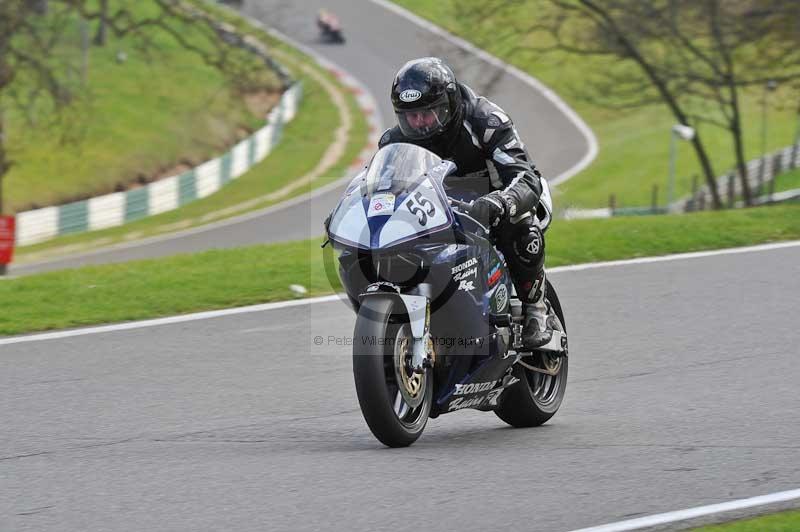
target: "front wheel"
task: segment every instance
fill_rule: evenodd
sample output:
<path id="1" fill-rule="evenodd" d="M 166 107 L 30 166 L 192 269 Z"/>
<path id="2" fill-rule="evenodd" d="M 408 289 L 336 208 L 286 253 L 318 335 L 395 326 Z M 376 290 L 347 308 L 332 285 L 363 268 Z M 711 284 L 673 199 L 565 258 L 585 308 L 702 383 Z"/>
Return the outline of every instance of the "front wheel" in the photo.
<path id="1" fill-rule="evenodd" d="M 420 437 L 427 422 L 431 407 L 433 394 L 433 384 L 431 370 L 419 375 L 411 370 L 413 339 L 409 324 L 400 322 L 393 313 L 395 301 L 389 297 L 372 296 L 366 298 L 360 307 L 354 333 L 353 368 L 357 395 L 362 413 L 373 435 L 384 444 L 390 447 L 404 447 L 410 445 Z"/>
<path id="2" fill-rule="evenodd" d="M 495 411 L 496 415 L 511 426 L 518 427 L 529 427 L 538 426 L 549 420 L 557 411 L 562 403 L 566 388 L 568 371 L 568 357 L 541 351 L 535 353 L 530 357 L 525 357 L 521 360 L 525 365 L 519 363 L 514 367 L 513 373 L 520 381 L 504 392 L 500 405 Z M 555 312 L 555 328 L 566 333 L 566 326 L 563 312 L 555 290 L 547 281 L 547 297 Z M 524 366 L 532 366 L 542 371 L 537 371 Z"/>

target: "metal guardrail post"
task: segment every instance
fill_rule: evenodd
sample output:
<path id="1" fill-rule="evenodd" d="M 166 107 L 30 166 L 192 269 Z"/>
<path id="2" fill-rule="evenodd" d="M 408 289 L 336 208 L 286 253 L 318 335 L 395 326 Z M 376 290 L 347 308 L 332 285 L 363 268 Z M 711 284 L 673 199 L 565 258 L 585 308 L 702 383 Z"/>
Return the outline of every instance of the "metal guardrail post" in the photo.
<path id="1" fill-rule="evenodd" d="M 773 177 L 769 182 L 768 187 L 768 201 L 771 202 L 773 198 L 773 196 L 775 189 L 775 182 L 776 180 L 774 176 Z"/>
<path id="2" fill-rule="evenodd" d="M 727 201 L 729 209 L 732 209 L 734 205 L 735 195 L 735 173 L 731 172 L 728 176 Z"/>
<path id="3" fill-rule="evenodd" d="M 696 206 L 696 202 L 698 186 L 698 177 L 696 174 L 692 176 L 691 194 L 690 199 L 686 202 L 685 207 L 685 212 L 690 212 L 695 210 Z"/>
<path id="4" fill-rule="evenodd" d="M 774 180 L 775 176 L 779 175 L 783 170 L 782 165 L 783 167 L 783 154 L 784 153 L 780 152 L 775 155 L 773 159 L 772 172 L 772 179 Z"/>

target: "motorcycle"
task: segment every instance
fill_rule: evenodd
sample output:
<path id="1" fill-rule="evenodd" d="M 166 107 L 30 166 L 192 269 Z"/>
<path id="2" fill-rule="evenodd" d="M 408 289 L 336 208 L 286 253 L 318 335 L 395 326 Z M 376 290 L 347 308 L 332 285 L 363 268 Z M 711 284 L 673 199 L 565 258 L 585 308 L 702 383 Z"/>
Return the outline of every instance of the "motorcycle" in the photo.
<path id="1" fill-rule="evenodd" d="M 357 317 L 353 337 L 353 370 L 358 400 L 364 418 L 374 437 L 391 448 L 411 445 L 422 433 L 429 419 L 466 408 L 492 412 L 513 427 L 531 427 L 543 424 L 556 413 L 564 398 L 568 371 L 568 343 L 563 311 L 554 287 L 548 282 L 546 291 L 554 316 L 553 340 L 535 351 L 523 351 L 521 336 L 523 316 L 503 255 L 493 246 L 491 232 L 468 214 L 469 194 L 451 186 L 458 178 L 456 165 L 417 145 L 398 143 L 379 149 L 364 172 L 354 178 L 326 223 L 326 234 L 338 261 L 338 275 Z"/>
<path id="2" fill-rule="evenodd" d="M 319 15 L 317 20 L 317 24 L 320 31 L 320 37 L 322 42 L 341 44 L 345 43 L 345 38 L 338 17 L 330 13 L 325 12 Z"/>

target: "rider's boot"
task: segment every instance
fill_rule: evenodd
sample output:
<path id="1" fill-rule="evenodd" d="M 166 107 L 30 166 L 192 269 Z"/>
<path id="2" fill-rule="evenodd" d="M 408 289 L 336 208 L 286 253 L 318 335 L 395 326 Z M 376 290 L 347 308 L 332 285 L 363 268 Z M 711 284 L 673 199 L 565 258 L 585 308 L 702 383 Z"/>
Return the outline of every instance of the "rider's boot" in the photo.
<path id="1" fill-rule="evenodd" d="M 522 333 L 523 346 L 527 349 L 536 349 L 546 344 L 551 341 L 553 333 L 552 315 L 550 306 L 546 299 L 546 286 L 544 269 L 537 278 L 537 287 L 532 299 L 523 302 L 523 312 L 525 321 Z"/>

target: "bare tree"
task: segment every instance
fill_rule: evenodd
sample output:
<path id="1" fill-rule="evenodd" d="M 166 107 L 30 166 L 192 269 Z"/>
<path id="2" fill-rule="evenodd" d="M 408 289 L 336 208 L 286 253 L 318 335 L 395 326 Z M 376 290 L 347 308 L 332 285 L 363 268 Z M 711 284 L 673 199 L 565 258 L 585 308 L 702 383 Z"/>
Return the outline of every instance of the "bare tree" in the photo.
<path id="1" fill-rule="evenodd" d="M 167 33 L 184 48 L 193 52 L 225 75 L 235 89 L 244 92 L 260 87 L 277 76 L 284 88 L 290 83 L 289 75 L 241 31 L 220 22 L 190 1 L 176 0 L 150 0 L 153 9 L 142 10 L 144 15 L 128 9 L 129 2 L 75 0 L 0 0 L 0 214 L 4 213 L 3 180 L 13 164 L 8 153 L 8 110 L 21 111 L 32 119 L 37 114 L 61 115 L 86 89 L 72 67 L 64 64 L 64 53 L 57 53 L 64 46 L 70 21 L 83 20 L 100 21 L 103 35 L 98 30 L 97 41 L 103 41 L 107 30 L 117 37 L 128 37 L 132 45 L 145 52 L 158 53 L 157 40 L 152 37 L 157 32 Z"/>
<path id="2" fill-rule="evenodd" d="M 99 17 L 97 30 L 93 42 L 97 46 L 103 46 L 106 44 L 107 36 L 107 24 L 109 5 L 109 0 L 100 0 Z"/>
<path id="3" fill-rule="evenodd" d="M 751 200 L 744 154 L 741 105 L 742 89 L 763 84 L 768 80 L 787 81 L 800 78 L 800 47 L 798 43 L 798 5 L 788 0 L 659 0 L 541 0 L 535 17 L 519 16 L 532 4 L 530 0 L 486 0 L 472 13 L 462 10 L 461 16 L 471 18 L 473 23 L 491 24 L 498 29 L 491 38 L 508 43 L 508 52 L 518 54 L 552 52 L 607 58 L 602 71 L 591 72 L 572 90 L 578 98 L 609 108 L 625 109 L 657 104 L 665 104 L 677 122 L 696 126 L 705 123 L 720 127 L 731 135 L 734 154 L 745 200 L 749 204 Z M 713 165 L 706 150 L 703 135 L 697 133 L 691 141 L 716 208 L 721 207 Z"/>

